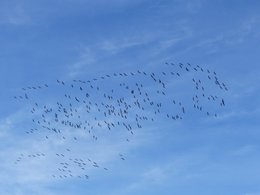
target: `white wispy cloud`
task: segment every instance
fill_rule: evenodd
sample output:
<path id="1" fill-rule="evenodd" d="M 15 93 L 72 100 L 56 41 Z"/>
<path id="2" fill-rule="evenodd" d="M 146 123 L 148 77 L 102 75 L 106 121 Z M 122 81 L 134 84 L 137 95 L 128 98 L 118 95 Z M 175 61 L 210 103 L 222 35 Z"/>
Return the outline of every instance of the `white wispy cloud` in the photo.
<path id="1" fill-rule="evenodd" d="M 68 66 L 69 78 L 74 78 L 78 76 L 83 71 L 87 68 L 92 66 L 97 62 L 98 58 L 96 55 L 95 51 L 88 47 L 84 47 L 82 51 L 80 51 L 79 57 L 77 61 L 75 63 L 71 64 Z"/>
<path id="2" fill-rule="evenodd" d="M 248 145 L 241 147 L 232 152 L 231 154 L 235 156 L 244 156 L 248 155 L 248 154 L 253 152 L 257 150 L 257 147 L 254 145 Z"/>
<path id="3" fill-rule="evenodd" d="M 112 54 L 115 54 L 126 49 L 130 48 L 135 46 L 142 45 L 148 42 L 148 40 L 144 39 L 136 39 L 132 37 L 130 39 L 116 40 L 109 40 L 105 41 L 100 45 L 100 49 L 106 51 L 104 52 L 108 52 Z"/>
<path id="4" fill-rule="evenodd" d="M 194 169 L 196 167 L 200 167 L 202 163 L 203 155 L 196 153 L 190 154 L 186 153 L 185 155 L 176 155 L 168 160 L 159 164 L 150 165 L 150 167 L 143 167 L 142 171 L 139 171 L 137 176 L 135 176 L 135 180 L 130 183 L 123 189 L 117 194 L 131 194 L 142 189 L 147 189 L 153 187 L 153 188 L 158 187 L 164 186 L 166 184 L 168 185 L 170 180 L 171 185 L 173 185 L 180 182 L 180 181 L 185 182 L 201 177 L 204 174 L 198 172 L 203 170 Z M 209 164 L 206 166 L 210 166 Z"/>
<path id="5" fill-rule="evenodd" d="M 0 8 L 0 24 L 6 24 L 19 26 L 20 25 L 27 25 L 32 24 L 32 19 L 31 17 L 26 10 L 22 5 L 16 4 L 16 5 L 8 7 L 9 8 L 3 8 L 5 7 Z"/>
<path id="6" fill-rule="evenodd" d="M 115 66 L 113 61 L 117 62 L 121 58 L 120 54 L 128 51 L 131 56 L 132 51 L 130 50 L 134 48 L 134 52 L 137 53 L 137 59 L 129 58 L 126 61 L 124 58 L 124 63 L 132 63 L 131 67 L 137 67 L 141 60 L 146 62 L 146 67 L 153 66 L 162 61 L 162 54 L 167 53 L 169 49 L 180 44 L 180 42 L 189 39 L 192 35 L 192 31 L 187 25 L 177 24 L 179 28 L 175 33 L 175 31 L 171 33 L 165 37 L 164 33 L 159 32 L 152 33 L 148 33 L 144 32 L 138 34 L 133 32 L 133 34 L 125 35 L 124 37 L 120 36 L 113 36 L 116 38 L 109 38 L 105 40 L 101 40 L 87 46 L 82 46 L 78 47 L 79 56 L 74 63 L 68 65 L 68 72 L 70 78 L 75 78 L 80 75 L 84 75 L 84 73 L 88 72 L 89 68 L 97 66 L 106 69 L 110 66 Z M 148 47 L 149 44 L 149 48 L 145 51 L 140 47 Z M 165 59 L 165 55 L 163 58 Z"/>

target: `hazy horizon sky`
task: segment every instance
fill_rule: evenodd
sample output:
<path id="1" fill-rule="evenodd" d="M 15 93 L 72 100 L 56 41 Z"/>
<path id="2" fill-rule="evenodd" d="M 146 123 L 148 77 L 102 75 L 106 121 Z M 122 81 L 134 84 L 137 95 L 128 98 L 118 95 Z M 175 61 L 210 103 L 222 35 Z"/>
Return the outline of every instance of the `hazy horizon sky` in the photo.
<path id="1" fill-rule="evenodd" d="M 0 2 L 0 85 L 1 89 L 0 116 L 0 194 L 24 195 L 31 194 L 40 195 L 44 194 L 53 195 L 87 194 L 100 195 L 158 195 L 186 194 L 211 195 L 260 195 L 260 105 L 260 45 L 260 2 L 255 0 L 218 0 L 214 1 L 206 0 L 97 0 L 93 1 L 85 0 L 38 0 L 9 0 Z M 229 90 L 225 95 L 226 106 L 220 113 L 218 118 L 211 118 L 193 113 L 179 122 L 173 123 L 160 119 L 154 123 L 144 126 L 140 132 L 136 134 L 129 145 L 113 140 L 105 140 L 102 145 L 82 144 L 105 166 L 109 167 L 109 171 L 90 170 L 90 180 L 70 179 L 59 180 L 49 177 L 54 160 L 46 157 L 44 161 L 29 161 L 18 166 L 13 163 L 19 154 L 37 151 L 52 152 L 54 146 L 41 143 L 24 133 L 30 126 L 31 116 L 27 104 L 14 101 L 13 96 L 20 93 L 22 87 L 56 83 L 57 79 L 70 82 L 74 79 L 86 80 L 115 72 L 129 72 L 138 70 L 161 71 L 165 66 L 165 62 L 179 63 L 197 65 L 216 71 L 218 75 L 227 85 Z M 186 101 L 188 90 L 180 86 L 188 84 L 184 76 L 183 79 L 168 81 L 179 90 L 171 91 Z M 51 96 L 58 96 L 59 92 L 54 88 L 35 96 L 41 101 L 48 102 Z M 127 156 L 125 161 L 120 160 L 116 154 L 122 152 Z M 154 86 L 147 82 L 147 88 L 152 90 Z M 83 152 L 79 149 L 75 154 L 79 155 Z M 109 86 L 114 84 L 105 83 Z"/>

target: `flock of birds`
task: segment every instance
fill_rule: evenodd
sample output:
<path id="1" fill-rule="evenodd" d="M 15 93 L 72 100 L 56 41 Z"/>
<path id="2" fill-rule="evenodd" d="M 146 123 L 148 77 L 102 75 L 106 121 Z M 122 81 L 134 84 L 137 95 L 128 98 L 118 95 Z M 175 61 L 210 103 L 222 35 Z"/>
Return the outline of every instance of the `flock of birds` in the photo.
<path id="1" fill-rule="evenodd" d="M 70 178 L 74 178 L 89 179 L 89 173 L 90 167 L 108 171 L 109 169 L 91 158 L 83 156 L 76 156 L 73 146 L 78 144 L 93 143 L 102 143 L 103 138 L 109 134 L 114 135 L 121 136 L 124 143 L 130 143 L 137 132 L 147 124 L 166 119 L 168 123 L 183 120 L 186 114 L 194 110 L 208 117 L 219 117 L 217 112 L 220 108 L 225 106 L 225 102 L 224 98 L 216 94 L 216 88 L 223 92 L 229 91 L 226 84 L 219 79 L 217 73 L 198 65 L 193 66 L 189 63 L 185 64 L 179 63 L 178 64 L 166 62 L 164 67 L 159 71 L 154 72 L 140 70 L 128 72 L 118 72 L 104 75 L 88 80 L 76 80 L 70 81 L 57 80 L 53 83 L 34 86 L 23 87 L 21 94 L 13 97 L 16 100 L 27 104 L 32 118 L 28 128 L 24 134 L 47 145 L 57 141 L 62 148 L 59 152 L 47 153 L 42 151 L 30 154 L 24 152 L 19 155 L 14 163 L 18 165 L 28 159 L 43 160 L 50 156 L 56 159 L 57 166 L 55 171 L 51 174 L 53 178 L 61 179 Z M 123 161 L 127 159 L 125 155 L 119 153 L 118 158 Z M 192 89 L 177 86 L 182 84 L 186 85 Z"/>

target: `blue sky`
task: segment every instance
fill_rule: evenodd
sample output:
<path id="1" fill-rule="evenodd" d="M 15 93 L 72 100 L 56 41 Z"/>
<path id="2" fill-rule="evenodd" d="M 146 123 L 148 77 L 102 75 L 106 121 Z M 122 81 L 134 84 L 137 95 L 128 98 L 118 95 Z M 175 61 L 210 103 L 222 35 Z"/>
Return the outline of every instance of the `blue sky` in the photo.
<path id="1" fill-rule="evenodd" d="M 159 1 L 149 0 L 113 0 L 109 1 L 67 0 L 60 1 L 40 0 L 36 1 L 28 0 L 20 0 L 0 1 L 0 79 L 1 95 L 0 108 L 0 194 L 48 194 L 52 195 L 61 194 L 127 195 L 134 194 L 169 194 L 256 195 L 260 194 L 260 157 L 259 153 L 260 145 L 260 106 L 260 68 L 258 64 L 260 60 L 260 1 L 224 0 L 213 1 L 207 0 L 163 0 Z M 16 167 L 13 163 L 20 153 L 31 153 L 39 151 L 50 153 L 63 145 L 58 142 L 40 142 L 37 137 L 27 136 L 24 132 L 31 124 L 31 115 L 28 111 L 29 104 L 14 101 L 13 96 L 20 93 L 22 87 L 55 83 L 57 78 L 68 83 L 74 79 L 87 79 L 116 72 L 129 72 L 139 70 L 150 70 L 158 72 L 165 68 L 165 61 L 197 64 L 217 72 L 219 76 L 230 88 L 224 95 L 227 106 L 219 112 L 219 117 L 214 119 L 192 112 L 180 122 L 172 123 L 160 118 L 154 124 L 146 124 L 133 138 L 129 145 L 119 139 L 125 134 L 116 133 L 114 137 L 103 137 L 101 143 L 88 142 L 74 148 L 75 156 L 81 156 L 84 149 L 104 166 L 109 167 L 109 171 L 90 169 L 90 177 L 88 181 L 77 179 L 58 180 L 50 177 L 57 162 L 50 156 L 41 161 L 28 160 Z M 186 101 L 189 90 L 181 86 L 189 85 L 189 74 L 179 79 L 169 80 L 171 92 Z M 61 91 L 51 87 L 48 91 L 34 94 L 35 98 L 47 103 L 60 95 Z M 122 162 L 118 157 L 117 153 L 124 153 L 127 159 Z M 155 86 L 147 81 L 146 87 L 152 91 Z M 109 82 L 103 86 L 113 87 L 115 83 Z M 213 88 L 209 88 L 215 93 L 221 93 Z"/>

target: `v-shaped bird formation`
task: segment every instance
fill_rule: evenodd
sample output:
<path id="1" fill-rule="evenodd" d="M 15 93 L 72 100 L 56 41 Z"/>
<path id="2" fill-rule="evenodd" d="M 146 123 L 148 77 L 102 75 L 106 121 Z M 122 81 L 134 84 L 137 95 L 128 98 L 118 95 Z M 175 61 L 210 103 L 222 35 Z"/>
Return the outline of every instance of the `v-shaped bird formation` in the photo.
<path id="1" fill-rule="evenodd" d="M 169 124 L 176 122 L 185 120 L 185 116 L 190 115 L 198 114 L 206 117 L 217 118 L 218 114 L 225 105 L 223 94 L 228 91 L 228 87 L 219 77 L 216 72 L 210 70 L 198 65 L 166 62 L 159 70 L 155 71 L 143 70 L 139 70 L 127 72 L 117 72 L 110 74 L 101 75 L 91 79 L 66 81 L 59 79 L 51 83 L 33 86 L 26 86 L 21 89 L 21 93 L 13 97 L 15 101 L 23 103 L 29 108 L 28 111 L 31 119 L 28 123 L 29 128 L 24 131 L 25 135 L 45 145 L 51 145 L 52 148 L 59 147 L 58 153 L 54 148 L 51 152 L 46 153 L 40 150 L 34 153 L 21 153 L 14 162 L 19 167 L 21 163 L 25 163 L 30 159 L 43 162 L 48 156 L 55 160 L 54 170 L 50 174 L 53 178 L 60 179 L 72 178 L 89 179 L 89 172 L 92 168 L 107 171 L 111 170 L 109 168 L 88 155 L 87 151 L 96 149 L 91 145 L 103 144 L 104 139 L 108 137 L 113 141 L 113 136 L 119 137 L 124 144 L 130 144 L 134 138 L 136 133 L 140 132 L 143 128 L 159 121 L 164 121 Z M 123 161 L 127 160 L 127 156 L 121 153 L 117 153 L 117 158 Z M 85 149 L 85 153 L 76 152 L 77 148 Z M 108 148 L 104 147 L 104 151 Z"/>

